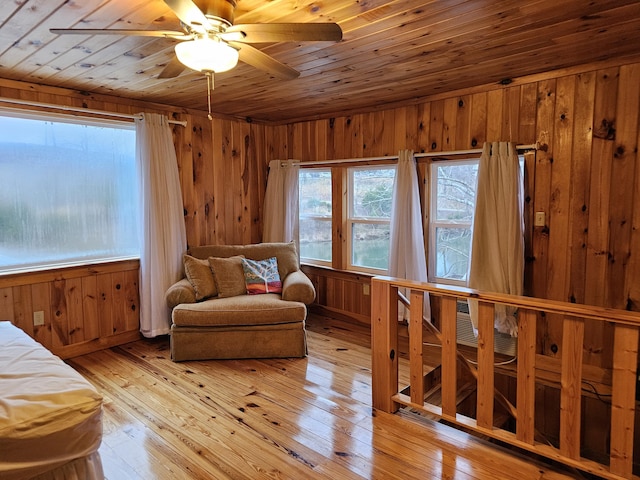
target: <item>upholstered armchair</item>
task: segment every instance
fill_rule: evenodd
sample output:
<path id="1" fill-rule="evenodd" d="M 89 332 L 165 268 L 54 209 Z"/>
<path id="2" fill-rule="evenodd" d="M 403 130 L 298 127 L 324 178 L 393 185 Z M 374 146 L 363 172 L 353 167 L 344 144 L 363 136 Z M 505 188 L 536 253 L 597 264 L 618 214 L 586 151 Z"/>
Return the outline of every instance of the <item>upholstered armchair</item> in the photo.
<path id="1" fill-rule="evenodd" d="M 299 262 L 295 244 L 291 242 L 244 245 L 214 245 L 194 247 L 183 256 L 185 277 L 169 288 L 165 296 L 168 305 L 172 310 L 171 343 L 171 356 L 174 361 L 216 359 L 303 357 L 307 353 L 305 324 L 308 304 L 315 300 L 315 290 L 310 280 L 299 268 Z"/>

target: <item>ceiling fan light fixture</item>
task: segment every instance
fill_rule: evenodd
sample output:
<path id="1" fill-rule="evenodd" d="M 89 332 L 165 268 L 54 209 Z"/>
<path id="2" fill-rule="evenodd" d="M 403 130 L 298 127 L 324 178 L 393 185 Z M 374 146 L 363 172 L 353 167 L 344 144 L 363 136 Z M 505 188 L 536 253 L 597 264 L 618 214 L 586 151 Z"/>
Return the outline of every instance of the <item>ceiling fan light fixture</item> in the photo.
<path id="1" fill-rule="evenodd" d="M 180 62 L 189 68 L 198 71 L 203 72 L 207 71 L 217 73 L 225 72 L 233 68 L 237 65 L 239 54 L 237 50 L 220 40 L 215 38 L 205 37 L 199 37 L 191 41 L 187 41 L 179 43 L 175 46 L 175 53 Z"/>

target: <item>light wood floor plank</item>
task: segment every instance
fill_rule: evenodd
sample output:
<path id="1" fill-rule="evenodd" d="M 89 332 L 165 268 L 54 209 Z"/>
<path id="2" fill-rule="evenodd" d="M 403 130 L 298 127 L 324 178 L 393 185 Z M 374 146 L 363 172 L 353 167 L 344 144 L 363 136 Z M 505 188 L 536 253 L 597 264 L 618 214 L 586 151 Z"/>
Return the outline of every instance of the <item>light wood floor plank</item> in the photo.
<path id="1" fill-rule="evenodd" d="M 204 361 L 175 363 L 170 360 L 167 338 L 144 340 L 72 359 L 68 362 L 93 383 L 104 395 L 104 436 L 100 451 L 108 480 L 308 479 L 407 479 L 520 480 L 527 478 L 554 480 L 576 478 L 569 472 L 532 461 L 442 424 L 407 413 L 393 415 L 371 411 L 371 360 L 368 331 L 365 327 L 311 314 L 308 323 L 309 357 L 302 359 Z M 407 362 L 401 361 L 402 381 L 408 376 Z"/>

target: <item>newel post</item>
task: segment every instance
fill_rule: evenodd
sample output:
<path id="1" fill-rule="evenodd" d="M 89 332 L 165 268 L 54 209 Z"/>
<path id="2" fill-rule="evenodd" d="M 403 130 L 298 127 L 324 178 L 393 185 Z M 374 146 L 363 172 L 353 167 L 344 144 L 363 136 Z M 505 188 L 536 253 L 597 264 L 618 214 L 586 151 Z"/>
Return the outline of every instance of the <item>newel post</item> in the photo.
<path id="1" fill-rule="evenodd" d="M 371 337 L 372 359 L 372 403 L 374 408 L 390 413 L 396 412 L 400 406 L 390 398 L 397 393 L 398 387 L 398 328 L 397 324 L 398 312 L 398 288 L 393 286 L 386 282 L 372 278 L 371 303 Z"/>

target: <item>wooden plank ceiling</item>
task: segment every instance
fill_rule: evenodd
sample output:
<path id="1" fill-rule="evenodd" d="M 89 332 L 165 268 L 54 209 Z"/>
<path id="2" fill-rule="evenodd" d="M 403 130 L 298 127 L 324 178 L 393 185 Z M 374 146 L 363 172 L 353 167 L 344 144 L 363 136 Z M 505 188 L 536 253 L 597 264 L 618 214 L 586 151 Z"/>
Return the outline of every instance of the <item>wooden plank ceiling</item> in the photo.
<path id="1" fill-rule="evenodd" d="M 302 73 L 296 80 L 281 80 L 243 63 L 226 73 L 216 75 L 212 103 L 213 112 L 277 123 L 378 108 L 384 105 L 412 102 L 429 95 L 616 57 L 634 59 L 640 55 L 640 3 L 636 0 L 533 0 L 524 2 L 520 0 L 324 0 L 315 2 L 295 0 L 238 0 L 234 24 L 288 22 L 337 22 L 345 32 L 342 42 L 299 42 L 254 45 L 270 55 Z M 182 30 L 176 16 L 163 0 L 18 0 L 2 2 L 0 9 L 0 77 L 204 110 L 208 109 L 205 75 L 187 70 L 173 80 L 156 78 L 173 56 L 174 39 L 107 35 L 87 36 L 50 34 L 49 28 L 117 28 Z"/>

